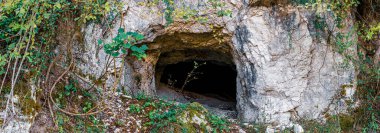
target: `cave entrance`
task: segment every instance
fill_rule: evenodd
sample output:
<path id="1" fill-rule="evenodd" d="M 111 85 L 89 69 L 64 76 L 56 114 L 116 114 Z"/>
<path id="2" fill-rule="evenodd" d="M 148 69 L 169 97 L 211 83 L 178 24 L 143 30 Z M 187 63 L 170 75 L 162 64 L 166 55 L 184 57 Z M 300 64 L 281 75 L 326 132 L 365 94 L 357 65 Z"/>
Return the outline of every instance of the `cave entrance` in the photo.
<path id="1" fill-rule="evenodd" d="M 156 79 L 159 80 L 157 91 L 158 96 L 165 99 L 172 100 L 184 103 L 195 102 L 201 103 L 210 110 L 228 117 L 236 117 L 236 67 L 232 62 L 230 57 L 214 51 L 190 50 L 185 51 L 179 51 L 180 54 L 173 52 L 161 55 L 156 67 Z M 197 58 L 201 55 L 205 53 L 207 57 Z M 186 57 L 191 54 L 192 58 Z"/>

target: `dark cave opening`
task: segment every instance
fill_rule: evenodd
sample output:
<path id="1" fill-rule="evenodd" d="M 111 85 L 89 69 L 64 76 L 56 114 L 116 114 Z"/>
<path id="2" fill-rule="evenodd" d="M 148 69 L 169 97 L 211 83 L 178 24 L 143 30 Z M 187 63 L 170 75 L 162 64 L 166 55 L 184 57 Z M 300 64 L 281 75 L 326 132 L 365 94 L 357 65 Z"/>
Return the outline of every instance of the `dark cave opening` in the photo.
<path id="1" fill-rule="evenodd" d="M 161 77 L 160 82 L 173 86 L 174 88 L 181 89 L 184 84 L 187 78 L 188 83 L 184 86 L 184 90 L 216 98 L 220 100 L 227 101 L 236 101 L 236 71 L 234 67 L 220 62 L 212 61 L 204 61 L 188 60 L 188 61 L 176 63 L 177 64 L 171 64 L 166 66 Z M 195 61 L 199 65 L 195 69 Z"/>
<path id="2" fill-rule="evenodd" d="M 199 100 L 195 97 L 189 97 L 193 99 L 189 101 L 195 101 L 210 107 L 213 107 L 225 110 L 235 110 L 236 102 L 236 70 L 235 65 L 229 64 L 222 62 L 211 60 L 190 60 L 183 61 L 178 63 L 165 65 L 161 73 L 160 80 L 161 84 L 164 84 L 177 91 L 177 92 L 181 90 L 181 88 L 189 94 L 193 94 L 203 98 L 203 100 Z M 188 81 L 186 85 L 184 81 Z M 223 106 L 224 103 L 227 106 Z"/>

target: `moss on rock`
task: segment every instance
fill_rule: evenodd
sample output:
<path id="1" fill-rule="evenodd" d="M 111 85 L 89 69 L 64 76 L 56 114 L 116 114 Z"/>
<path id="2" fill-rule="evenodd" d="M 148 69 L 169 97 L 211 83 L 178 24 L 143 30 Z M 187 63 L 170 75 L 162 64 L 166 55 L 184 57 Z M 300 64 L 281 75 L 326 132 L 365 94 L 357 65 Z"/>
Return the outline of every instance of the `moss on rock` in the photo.
<path id="1" fill-rule="evenodd" d="M 350 115 L 344 114 L 340 114 L 339 116 L 339 120 L 340 126 L 343 131 L 348 131 L 352 129 L 353 127 L 354 122 L 354 118 Z"/>
<path id="2" fill-rule="evenodd" d="M 178 118 L 182 126 L 183 130 L 185 130 L 189 132 L 193 132 L 206 131 L 206 128 L 205 128 L 208 123 L 206 117 L 207 111 L 200 103 L 194 102 L 188 105 L 184 111 L 180 114 L 179 114 Z"/>

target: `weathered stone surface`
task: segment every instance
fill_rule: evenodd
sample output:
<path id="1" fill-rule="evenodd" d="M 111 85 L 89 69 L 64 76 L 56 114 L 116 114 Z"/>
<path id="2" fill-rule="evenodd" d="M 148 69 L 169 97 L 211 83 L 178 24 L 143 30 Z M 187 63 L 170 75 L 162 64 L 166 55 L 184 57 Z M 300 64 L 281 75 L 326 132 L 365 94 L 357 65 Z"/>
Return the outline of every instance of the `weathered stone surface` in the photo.
<path id="1" fill-rule="evenodd" d="M 251 8 L 243 17 L 241 23 L 237 28 L 233 39 L 233 43 L 236 49 L 235 54 L 237 68 L 240 73 L 238 73 L 238 90 L 238 109 L 241 110 L 240 114 L 242 121 L 250 121 L 255 120 L 260 122 L 273 123 L 290 124 L 290 121 L 299 118 L 306 118 L 317 119 L 323 117 L 323 113 L 327 112 L 329 106 L 331 101 L 343 84 L 349 84 L 353 83 L 355 76 L 353 67 L 344 68 L 340 66 L 342 62 L 342 56 L 334 52 L 332 46 L 328 46 L 326 38 L 313 38 L 313 26 L 312 22 L 308 16 L 308 11 L 291 8 L 284 12 L 279 9 L 276 13 L 267 8 Z"/>
<path id="2" fill-rule="evenodd" d="M 298 124 L 295 124 L 293 127 L 293 129 L 294 133 L 304 133 L 304 129 L 302 128 L 303 127 Z"/>
<path id="3" fill-rule="evenodd" d="M 74 45 L 74 52 L 76 59 L 76 71 L 88 77 L 100 77 L 103 72 L 107 72 L 104 87 L 111 88 L 117 80 L 113 74 L 123 71 L 118 86 L 132 93 L 142 91 L 150 95 L 155 95 L 156 84 L 155 73 L 155 67 L 161 53 L 178 50 L 195 49 L 203 49 L 231 54 L 238 73 L 237 84 L 237 108 L 240 120 L 246 122 L 258 122 L 269 123 L 274 126 L 281 125 L 289 125 L 295 120 L 300 118 L 313 119 L 323 119 L 323 113 L 339 113 L 330 110 L 337 106 L 333 99 L 340 91 L 342 85 L 351 85 L 355 79 L 355 72 L 351 65 L 342 68 L 343 57 L 334 51 L 327 40 L 327 36 L 317 37 L 313 24 L 313 11 L 290 6 L 281 8 L 277 6 L 271 7 L 250 7 L 249 2 L 227 1 L 227 7 L 233 11 L 232 17 L 219 17 L 209 12 L 204 3 L 185 0 L 185 4 L 191 5 L 193 9 L 202 10 L 200 15 L 209 15 L 209 20 L 205 23 L 177 20 L 169 26 L 165 27 L 165 19 L 157 13 L 164 7 L 150 7 L 140 6 L 134 1 L 127 1 L 124 18 L 116 20 L 114 29 L 107 30 L 99 25 L 91 24 L 83 28 L 84 42 Z M 107 63 L 107 56 L 97 44 L 97 39 L 105 39 L 108 43 L 117 34 L 118 24 L 128 31 L 136 31 L 144 34 L 147 38 L 143 43 L 147 43 L 150 50 L 147 58 L 143 61 L 129 59 L 130 62 L 122 64 L 118 58 L 115 64 L 111 63 L 109 69 L 103 71 Z M 340 111 L 344 111 L 346 107 L 340 107 Z M 183 58 L 192 58 L 191 54 Z M 216 31 L 211 27 L 219 27 Z"/>

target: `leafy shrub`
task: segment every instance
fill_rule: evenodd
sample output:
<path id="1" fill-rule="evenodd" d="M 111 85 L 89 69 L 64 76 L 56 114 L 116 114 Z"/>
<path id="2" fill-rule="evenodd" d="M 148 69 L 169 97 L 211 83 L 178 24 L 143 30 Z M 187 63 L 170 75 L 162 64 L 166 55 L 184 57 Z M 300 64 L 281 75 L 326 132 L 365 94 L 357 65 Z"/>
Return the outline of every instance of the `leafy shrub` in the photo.
<path id="1" fill-rule="evenodd" d="M 118 57 L 121 53 L 124 54 L 129 55 L 127 54 L 132 55 L 136 57 L 140 60 L 146 57 L 146 53 L 145 52 L 148 48 L 145 44 L 140 47 L 133 45 L 135 43 L 145 38 L 144 37 L 143 35 L 136 32 L 124 32 L 124 28 L 120 28 L 116 37 L 112 39 L 112 42 L 110 43 L 104 44 L 104 52 L 114 57 Z M 102 40 L 98 40 L 98 45 L 103 44 L 103 42 Z M 127 52 L 129 51 L 133 52 L 130 54 Z"/>

